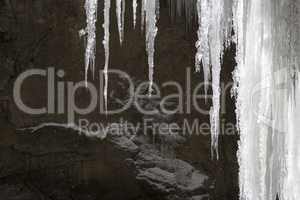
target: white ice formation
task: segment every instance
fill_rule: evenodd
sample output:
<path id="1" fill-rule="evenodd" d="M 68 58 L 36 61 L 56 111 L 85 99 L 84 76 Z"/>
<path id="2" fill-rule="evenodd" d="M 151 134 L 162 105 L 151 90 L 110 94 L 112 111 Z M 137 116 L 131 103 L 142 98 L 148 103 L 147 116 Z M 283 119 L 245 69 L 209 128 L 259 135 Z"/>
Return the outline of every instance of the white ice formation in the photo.
<path id="1" fill-rule="evenodd" d="M 91 69 L 94 76 L 95 63 L 96 45 L 96 30 L 97 12 L 98 0 L 87 0 L 85 1 L 86 21 L 87 25 L 85 29 L 80 31 L 80 36 L 86 35 L 86 42 L 85 61 L 85 79 L 87 82 L 87 77 L 89 68 L 91 67 Z"/>
<path id="2" fill-rule="evenodd" d="M 234 4 L 234 30 L 236 34 L 235 41 L 237 45 L 237 54 L 236 59 L 238 64 L 234 74 L 236 86 L 234 90 L 237 98 L 237 113 L 240 136 L 238 155 L 240 168 L 239 172 L 240 194 L 240 199 L 247 200 L 275 200 L 277 194 L 280 200 L 300 200 L 300 125 L 300 113 L 299 68 L 300 46 L 300 0 L 237 0 Z"/>

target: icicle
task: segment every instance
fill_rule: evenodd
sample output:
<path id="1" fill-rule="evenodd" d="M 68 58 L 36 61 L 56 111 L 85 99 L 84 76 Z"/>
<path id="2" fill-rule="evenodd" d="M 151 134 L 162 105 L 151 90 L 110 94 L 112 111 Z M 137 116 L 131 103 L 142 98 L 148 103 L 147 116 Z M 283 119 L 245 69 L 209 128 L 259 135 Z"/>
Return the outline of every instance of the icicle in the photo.
<path id="1" fill-rule="evenodd" d="M 218 160 L 218 145 L 219 125 L 219 121 L 220 99 L 220 79 L 221 63 L 221 59 L 223 52 L 223 46 L 225 41 L 222 34 L 223 29 L 222 24 L 222 17 L 223 1 L 217 0 L 212 0 L 212 4 L 213 8 L 211 12 L 211 21 L 212 19 L 210 30 L 209 39 L 211 59 L 212 69 L 212 82 L 213 98 L 212 103 L 213 101 L 213 106 L 210 112 L 211 129 L 212 157 L 216 153 L 216 157 Z"/>
<path id="2" fill-rule="evenodd" d="M 94 77 L 95 62 L 96 42 L 96 30 L 97 12 L 97 8 L 98 0 L 86 0 L 85 5 L 86 17 L 86 21 L 87 25 L 85 29 L 80 31 L 80 36 L 87 35 L 86 43 L 85 58 L 85 80 L 87 83 L 87 80 L 88 70 L 90 66 Z"/>
<path id="3" fill-rule="evenodd" d="M 211 133 L 212 152 L 212 156 L 216 155 L 217 160 L 218 158 L 218 147 L 219 125 L 220 96 L 220 75 L 222 59 L 224 50 L 224 46 L 226 47 L 231 37 L 232 4 L 232 0 L 197 0 L 197 7 L 199 28 L 197 33 L 198 35 L 198 40 L 196 43 L 197 52 L 195 58 L 195 63 L 196 71 L 200 71 L 200 66 L 202 62 L 204 76 L 205 88 L 205 96 L 207 93 L 207 89 L 208 83 L 210 79 L 211 74 L 210 70 L 212 70 L 212 80 L 213 100 L 212 98 L 213 105 L 210 111 Z M 211 65 L 212 69 L 209 69 Z"/>
<path id="4" fill-rule="evenodd" d="M 122 0 L 122 42 L 124 40 L 124 36 L 125 26 L 125 18 L 126 4 L 125 5 L 126 0 Z"/>
<path id="5" fill-rule="evenodd" d="M 196 43 L 197 52 L 195 57 L 195 61 L 196 71 L 199 72 L 201 63 L 202 62 L 204 76 L 205 90 L 205 94 L 207 94 L 207 85 L 209 81 L 210 77 L 210 59 L 209 38 L 209 30 L 211 17 L 210 14 L 210 4 L 209 0 L 198 0 L 197 3 L 198 16 L 198 20 L 199 26 L 197 34 L 198 34 L 198 40 Z"/>
<path id="6" fill-rule="evenodd" d="M 116 0 L 116 13 L 118 25 L 119 36 L 120 44 L 122 44 L 124 37 L 124 25 L 125 21 L 124 23 L 125 17 L 125 0 Z"/>
<path id="7" fill-rule="evenodd" d="M 146 0 L 145 8 L 146 12 L 146 49 L 148 56 L 149 77 L 149 95 L 151 96 L 153 90 L 152 86 L 153 86 L 154 63 L 155 42 L 155 38 L 157 33 L 157 29 L 156 24 L 157 18 L 156 13 L 157 13 L 156 9 L 160 7 L 156 5 L 159 2 L 155 0 Z"/>
<path id="8" fill-rule="evenodd" d="M 107 112 L 107 103 L 108 85 L 108 74 L 109 56 L 109 49 L 110 31 L 110 8 L 111 4 L 110 0 L 105 0 L 104 3 L 104 21 L 103 25 L 104 31 L 104 37 L 103 42 L 105 53 L 105 58 L 104 75 L 105 82 L 104 85 L 104 93 L 105 109 Z"/>
<path id="9" fill-rule="evenodd" d="M 133 8 L 133 23 L 135 29 L 136 23 L 136 17 L 137 13 L 136 15 L 137 9 L 137 0 L 133 0 L 133 6 L 132 4 Z"/>
<path id="10" fill-rule="evenodd" d="M 145 23 L 145 15 L 146 9 L 145 11 L 146 7 L 145 8 L 146 4 L 146 1 L 148 0 L 141 0 L 142 4 L 141 5 L 141 31 L 143 34 Z"/>

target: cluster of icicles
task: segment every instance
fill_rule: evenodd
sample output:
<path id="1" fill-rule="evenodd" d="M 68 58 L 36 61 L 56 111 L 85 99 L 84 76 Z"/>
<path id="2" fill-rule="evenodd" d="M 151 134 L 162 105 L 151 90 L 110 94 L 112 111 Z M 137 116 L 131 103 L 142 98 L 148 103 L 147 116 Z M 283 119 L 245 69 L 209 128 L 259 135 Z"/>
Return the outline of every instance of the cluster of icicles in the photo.
<path id="1" fill-rule="evenodd" d="M 146 49 L 148 57 L 149 73 L 149 95 L 153 94 L 152 93 L 153 80 L 154 66 L 154 51 L 155 39 L 157 32 L 156 22 L 159 14 L 159 0 L 141 0 L 141 28 L 143 31 L 145 27 L 146 37 Z M 87 25 L 85 29 L 80 31 L 80 36 L 86 36 L 85 66 L 85 79 L 87 82 L 87 75 L 90 68 L 94 77 L 95 63 L 96 41 L 96 24 L 97 18 L 98 0 L 86 0 L 85 4 L 86 16 L 86 21 Z M 110 24 L 110 20 L 111 0 L 104 0 L 104 24 L 103 22 L 104 34 L 103 43 L 105 54 L 105 63 L 103 72 L 104 74 L 104 98 L 106 110 L 107 110 L 108 75 L 109 57 Z M 125 18 L 126 0 L 115 0 L 116 14 L 118 24 L 118 28 L 120 44 L 122 44 L 124 39 L 124 24 Z M 137 14 L 137 8 L 138 4 L 137 0 L 132 0 L 133 19 L 133 23 L 134 27 L 136 26 Z"/>
<path id="2" fill-rule="evenodd" d="M 300 97 L 299 69 L 300 49 L 300 0 L 168 0 L 172 16 L 182 16 L 182 9 L 188 19 L 197 16 L 199 25 L 195 61 L 196 71 L 203 71 L 205 83 L 212 82 L 213 98 L 213 103 L 210 113 L 211 118 L 212 150 L 212 155 L 218 157 L 219 116 L 220 104 L 220 74 L 224 49 L 233 41 L 237 46 L 236 59 L 238 65 L 233 75 L 235 84 L 233 91 L 236 101 L 237 126 L 240 134 L 238 156 L 239 166 L 240 200 L 273 200 L 278 196 L 280 200 L 300 200 L 300 107 L 299 103 Z M 149 95 L 152 91 L 154 67 L 155 39 L 157 31 L 156 23 L 159 17 L 159 0 L 132 0 L 133 14 L 133 24 L 136 25 L 138 4 L 140 4 L 142 30 L 145 26 L 146 38 L 146 51 L 148 55 L 149 75 Z M 86 0 L 87 27 L 84 32 L 87 38 L 87 43 L 85 57 L 85 73 L 90 68 L 94 70 L 95 60 L 96 38 L 97 0 Z M 104 0 L 104 37 L 103 42 L 106 60 L 104 68 L 105 78 L 104 95 L 107 106 L 107 89 L 108 79 L 107 75 L 109 55 L 109 24 L 111 0 Z M 123 43 L 124 25 L 125 0 L 115 0 L 120 42 Z"/>

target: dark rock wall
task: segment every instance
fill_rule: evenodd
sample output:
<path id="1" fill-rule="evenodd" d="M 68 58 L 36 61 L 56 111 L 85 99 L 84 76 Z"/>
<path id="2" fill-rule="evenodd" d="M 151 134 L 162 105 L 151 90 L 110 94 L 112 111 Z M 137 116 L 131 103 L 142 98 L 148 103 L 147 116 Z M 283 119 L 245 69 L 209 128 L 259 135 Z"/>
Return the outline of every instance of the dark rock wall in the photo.
<path id="1" fill-rule="evenodd" d="M 6 150 L 2 152 L 2 161 L 14 162 L 20 157 L 26 161 L 26 157 L 19 154 L 8 159 L 10 148 L 16 144 L 14 133 L 16 127 L 30 126 L 45 121 L 66 122 L 66 115 L 53 115 L 31 116 L 24 114 L 18 110 L 11 99 L 13 82 L 19 73 L 29 68 L 40 68 L 44 69 L 51 66 L 57 69 L 64 69 L 66 76 L 61 80 L 77 82 L 84 79 L 84 39 L 79 38 L 78 31 L 85 27 L 85 21 L 84 0 L 0 0 L 0 48 L 1 80 L 4 89 L 0 90 L 1 97 L 8 105 L 1 114 L 1 144 Z M 184 19 L 172 21 L 169 16 L 169 11 L 166 1 L 161 0 L 160 19 L 158 25 L 159 29 L 156 41 L 155 66 L 155 82 L 161 84 L 166 81 L 173 80 L 185 85 L 185 73 L 189 66 L 193 71 L 197 22 L 194 21 L 187 29 Z M 220 161 L 213 161 L 210 157 L 210 140 L 209 136 L 194 136 L 190 138 L 182 145 L 177 147 L 175 156 L 190 163 L 199 170 L 209 175 L 214 183 L 210 193 L 212 199 L 237 199 L 238 186 L 237 179 L 236 144 L 237 136 L 222 136 L 220 140 Z M 138 13 L 136 30 L 133 29 L 131 1 L 127 0 L 125 27 L 125 39 L 122 47 L 119 43 L 114 3 L 111 9 L 111 16 L 110 63 L 109 68 L 123 70 L 132 76 L 136 82 L 146 81 L 148 77 L 147 56 L 145 52 L 145 40 L 144 35 L 140 30 L 140 17 Z M 38 77 L 26 82 L 23 87 L 22 94 L 25 102 L 30 105 L 38 107 L 46 103 L 47 82 Z M 103 2 L 99 1 L 97 40 L 96 70 L 102 69 L 104 65 L 104 52 L 102 44 L 103 32 L 102 26 L 103 20 Z M 121 117 L 130 121 L 139 122 L 145 117 L 132 108 L 120 115 L 115 115 L 108 118 L 96 112 L 83 117 L 96 121 L 115 121 Z M 223 82 L 231 82 L 231 73 L 234 67 L 234 47 L 225 54 L 222 78 Z M 208 122 L 209 117 L 200 115 L 193 110 L 191 114 L 177 114 L 171 117 L 171 121 L 180 122 L 185 118 L 192 120 L 196 118 L 201 122 Z M 234 123 L 235 119 L 234 112 L 234 104 L 227 90 L 226 95 L 226 114 L 222 116 L 223 120 Z M 109 84 L 109 93 L 125 95 L 123 88 L 118 85 L 119 81 L 117 77 L 111 76 Z M 89 99 L 85 90 L 79 90 L 77 101 L 78 105 L 84 106 Z M 191 87 L 203 80 L 202 74 L 191 73 Z M 106 181 L 113 180 L 114 171 L 108 169 Z M 98 75 L 94 80 L 89 74 L 89 80 L 97 85 L 99 81 Z M 208 109 L 211 103 L 202 101 L 202 106 Z M 164 96 L 172 91 L 163 89 Z M 109 106 L 113 106 L 115 101 L 111 100 Z M 99 164 L 92 163 L 85 165 L 95 166 Z M 56 173 L 45 176 L 51 178 Z M 92 172 L 93 176 L 98 176 L 99 174 Z M 109 155 L 105 155 L 106 159 L 110 160 Z M 131 186 L 135 188 L 135 184 L 128 184 Z"/>

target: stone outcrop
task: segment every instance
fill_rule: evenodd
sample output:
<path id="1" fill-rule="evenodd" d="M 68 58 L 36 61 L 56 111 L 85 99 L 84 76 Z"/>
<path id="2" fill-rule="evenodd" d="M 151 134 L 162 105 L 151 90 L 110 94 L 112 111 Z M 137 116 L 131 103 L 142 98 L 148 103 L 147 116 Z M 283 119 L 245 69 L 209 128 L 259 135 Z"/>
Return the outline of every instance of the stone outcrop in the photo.
<path id="1" fill-rule="evenodd" d="M 151 144 L 142 143 L 136 144 L 131 140 L 123 136 L 111 136 L 102 141 L 94 138 L 88 138 L 79 134 L 73 130 L 65 128 L 49 127 L 45 127 L 33 133 L 26 131 L 18 132 L 16 143 L 8 147 L 3 147 L 0 154 L 1 164 L 0 178 L 5 178 L 19 174 L 19 176 L 30 176 L 31 173 L 44 174 L 41 180 L 48 176 L 53 176 L 48 173 L 57 173 L 62 170 L 65 175 L 57 176 L 59 180 L 70 181 L 75 186 L 88 179 L 109 179 L 113 182 L 117 176 L 118 172 L 135 184 L 139 192 L 151 197 L 151 199 L 189 199 L 198 197 L 208 193 L 206 182 L 208 179 L 207 175 L 202 174 L 187 162 L 174 158 L 168 158 L 163 155 Z M 89 166 L 97 168 L 98 177 L 88 177 L 87 172 L 78 178 L 73 177 L 80 171 L 86 171 L 86 169 L 81 169 L 89 163 L 97 161 L 95 165 Z M 9 190 L 10 185 L 0 185 L 0 189 Z M 128 181 L 121 180 L 120 185 Z M 106 157 L 101 156 L 104 152 Z M 105 174 L 101 178 L 101 173 Z M 6 195 L 6 192 L 1 193 Z M 23 183 L 17 182 L 19 184 Z"/>

